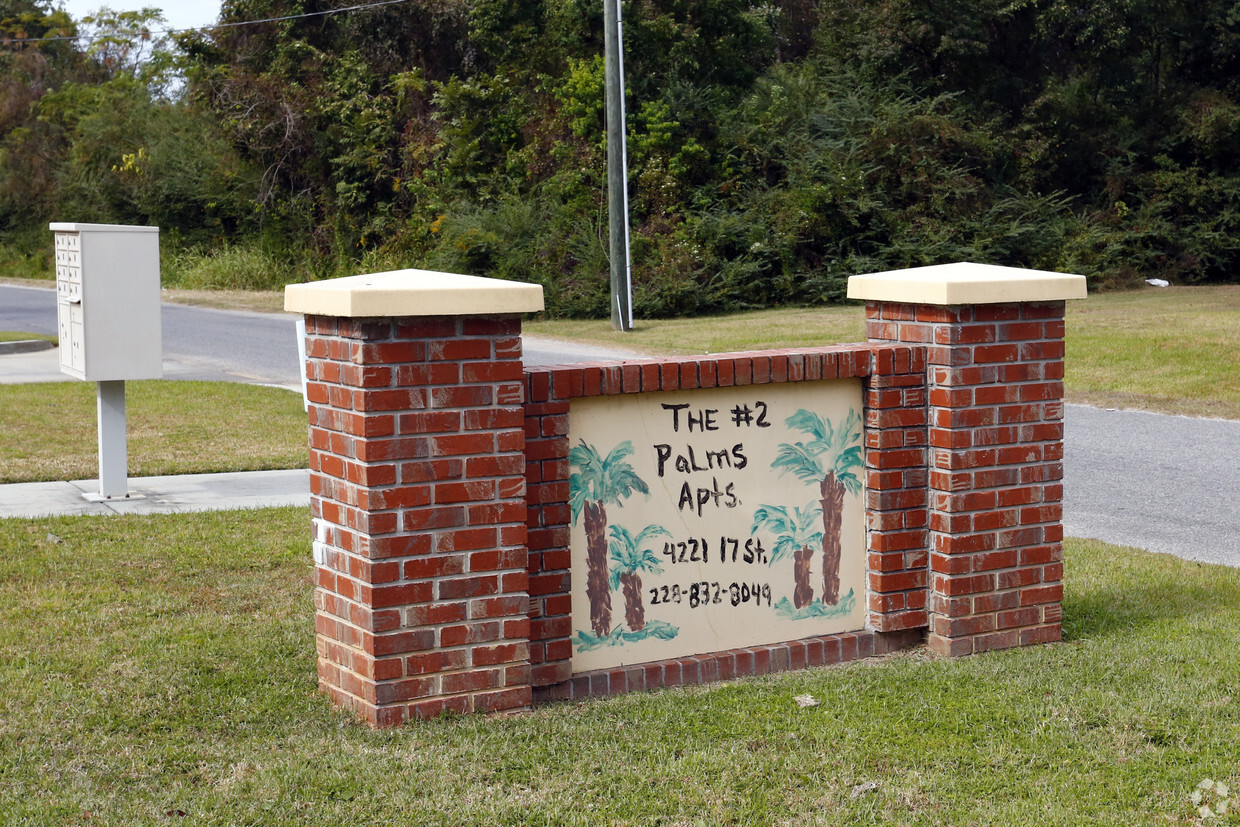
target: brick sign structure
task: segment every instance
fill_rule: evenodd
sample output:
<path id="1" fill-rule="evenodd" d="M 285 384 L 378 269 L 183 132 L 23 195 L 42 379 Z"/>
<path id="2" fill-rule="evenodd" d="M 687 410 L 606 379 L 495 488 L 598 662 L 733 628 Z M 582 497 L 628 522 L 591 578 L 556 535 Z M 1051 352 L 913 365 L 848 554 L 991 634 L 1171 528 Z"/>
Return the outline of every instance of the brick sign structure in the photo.
<path id="1" fill-rule="evenodd" d="M 421 271 L 398 271 L 286 288 L 286 309 L 306 315 L 316 614 L 320 685 L 333 699 L 378 727 L 450 711 L 519 709 L 541 700 L 677 685 L 851 660 L 926 640 L 936 654 L 960 655 L 1060 638 L 1063 300 L 1084 297 L 1083 277 L 963 264 L 853 278 L 849 295 L 867 301 L 867 344 L 522 370 L 519 314 L 542 309 L 539 287 Z M 763 633 L 725 622 L 744 609 L 762 612 Z M 604 532 L 607 560 L 591 562 L 589 535 Z M 662 505 L 644 511 L 645 493 L 660 492 Z M 759 402 L 773 431 L 758 436 Z M 713 510 L 743 519 L 710 519 Z"/>

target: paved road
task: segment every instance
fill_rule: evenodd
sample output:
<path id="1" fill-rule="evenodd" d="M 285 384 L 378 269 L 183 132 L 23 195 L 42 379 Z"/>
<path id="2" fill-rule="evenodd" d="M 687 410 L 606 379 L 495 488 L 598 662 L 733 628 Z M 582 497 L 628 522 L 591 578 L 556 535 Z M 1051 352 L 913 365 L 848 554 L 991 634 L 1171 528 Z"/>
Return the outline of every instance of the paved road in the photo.
<path id="1" fill-rule="evenodd" d="M 163 355 L 168 378 L 224 379 L 294 387 L 300 383 L 300 369 L 295 330 L 296 315 L 217 310 L 165 303 L 162 307 Z M 0 285 L 0 330 L 15 330 L 53 335 L 57 332 L 55 293 L 50 288 Z M 526 364 L 545 365 L 588 360 L 616 358 L 613 351 L 527 337 L 525 344 Z"/>
<path id="2" fill-rule="evenodd" d="M 299 359 L 295 338 L 294 317 L 290 315 L 224 311 L 163 303 L 162 311 L 163 356 L 169 378 L 226 379 L 291 386 L 299 383 Z M 57 333 L 55 290 L 49 288 L 0 285 L 0 330 L 15 330 L 53 335 Z"/>
<path id="3" fill-rule="evenodd" d="M 1194 419 L 1137 412 L 1110 411 L 1069 404 L 1066 408 L 1065 482 L 1065 529 L 1070 536 L 1090 537 L 1198 560 L 1240 565 L 1240 431 L 1240 422 Z M 165 304 L 163 313 L 165 358 L 170 378 L 226 378 L 296 386 L 299 377 L 292 316 L 210 310 Z M 0 285 L 0 328 L 55 334 L 54 296 L 51 290 Z M 527 363 L 546 364 L 625 357 L 610 351 L 537 340 L 526 340 Z M 51 380 L 59 377 L 53 352 L 27 357 L 0 357 L 0 375 L 13 368 L 18 358 Z"/>
<path id="4" fill-rule="evenodd" d="M 1065 531 L 1069 536 L 1089 537 L 1201 561 L 1240 566 L 1240 422 L 1101 409 L 1069 404 L 1065 412 Z"/>
<path id="5" fill-rule="evenodd" d="M 13 330 L 57 336 L 57 324 L 54 293 L 49 289 L 19 286 L 0 285 L 0 330 Z"/>

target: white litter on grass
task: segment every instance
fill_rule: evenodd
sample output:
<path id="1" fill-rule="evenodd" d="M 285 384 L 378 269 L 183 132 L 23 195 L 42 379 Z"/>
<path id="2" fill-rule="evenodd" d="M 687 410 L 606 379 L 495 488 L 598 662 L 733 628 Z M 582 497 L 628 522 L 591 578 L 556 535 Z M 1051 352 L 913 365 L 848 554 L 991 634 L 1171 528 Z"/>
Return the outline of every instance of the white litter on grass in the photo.
<path id="1" fill-rule="evenodd" d="M 815 707 L 819 705 L 819 701 L 810 694 L 803 694 L 805 695 L 796 696 L 794 700 L 800 708 Z"/>
<path id="2" fill-rule="evenodd" d="M 1146 279 L 1146 283 L 1153 286 L 1162 288 L 1169 287 L 1170 285 L 1169 281 L 1163 279 L 1153 278 L 1151 279 Z"/>
<path id="3" fill-rule="evenodd" d="M 331 545 L 332 533 L 331 528 L 332 524 L 320 518 L 311 518 L 313 535 L 312 548 L 312 554 L 315 564 L 321 566 L 326 566 Z"/>
<path id="4" fill-rule="evenodd" d="M 857 785 L 853 788 L 850 794 L 850 797 L 855 799 L 862 795 L 875 790 L 880 786 L 877 782 L 869 781 Z"/>

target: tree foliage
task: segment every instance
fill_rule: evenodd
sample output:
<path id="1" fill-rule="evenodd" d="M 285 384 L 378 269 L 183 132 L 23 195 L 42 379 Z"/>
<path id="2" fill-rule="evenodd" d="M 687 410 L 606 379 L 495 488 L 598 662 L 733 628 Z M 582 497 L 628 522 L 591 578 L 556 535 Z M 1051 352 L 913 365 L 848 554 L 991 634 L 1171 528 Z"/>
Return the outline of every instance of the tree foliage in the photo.
<path id="1" fill-rule="evenodd" d="M 630 0 L 624 7 L 630 181 L 636 312 L 647 317 L 840 300 L 849 274 L 965 259 L 1084 273 L 1103 287 L 1158 276 L 1182 283 L 1234 280 L 1240 228 L 1240 15 L 1224 0 L 887 0 L 879 3 L 793 0 Z M 608 290 L 600 5 L 582 0 L 419 0 L 331 14 L 338 0 L 225 0 L 220 22 L 269 21 L 160 38 L 156 12 L 107 12 L 76 22 L 43 0 L 0 0 L 0 241 L 40 245 L 47 219 L 158 223 L 174 245 L 211 255 L 247 245 L 289 263 L 288 281 L 390 267 L 421 266 L 541 283 L 553 315 L 606 315 Z M 91 40 L 39 40 L 78 33 Z"/>

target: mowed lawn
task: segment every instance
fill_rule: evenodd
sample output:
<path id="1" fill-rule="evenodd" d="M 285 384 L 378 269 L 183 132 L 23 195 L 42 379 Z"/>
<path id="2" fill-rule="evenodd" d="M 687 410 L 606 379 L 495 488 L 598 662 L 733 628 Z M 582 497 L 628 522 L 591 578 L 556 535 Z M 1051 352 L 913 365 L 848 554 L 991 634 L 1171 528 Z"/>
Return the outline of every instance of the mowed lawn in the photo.
<path id="1" fill-rule="evenodd" d="M 308 514 L 301 508 L 193 515 L 0 521 L 0 823 L 11 824 L 871 824 L 1197 824 L 1190 793 L 1206 777 L 1240 785 L 1240 572 L 1081 540 L 1066 543 L 1065 643 L 953 660 L 933 660 L 917 649 L 871 662 L 615 698 L 556 704 L 508 717 L 451 717 L 377 733 L 336 710 L 316 691 Z"/>
<path id="2" fill-rule="evenodd" d="M 233 383 L 150 380 L 126 383 L 128 469 L 131 477 L 213 472 L 302 468 L 308 464 L 308 425 L 300 393 L 278 388 Z M 32 481 L 93 479 L 98 473 L 95 384 L 75 381 L 0 386 L 0 484 Z"/>
<path id="3" fill-rule="evenodd" d="M 1095 294 L 1083 300 L 1067 302 L 1066 367 L 1065 385 L 1067 401 L 1110 407 L 1123 407 L 1189 415 L 1240 419 L 1240 286 L 1149 288 L 1128 292 Z M 524 326 L 526 333 L 668 354 L 715 353 L 734 350 L 811 346 L 864 340 L 864 310 L 858 306 L 780 309 L 709 318 L 638 321 L 634 332 L 614 332 L 607 321 L 531 321 Z"/>

